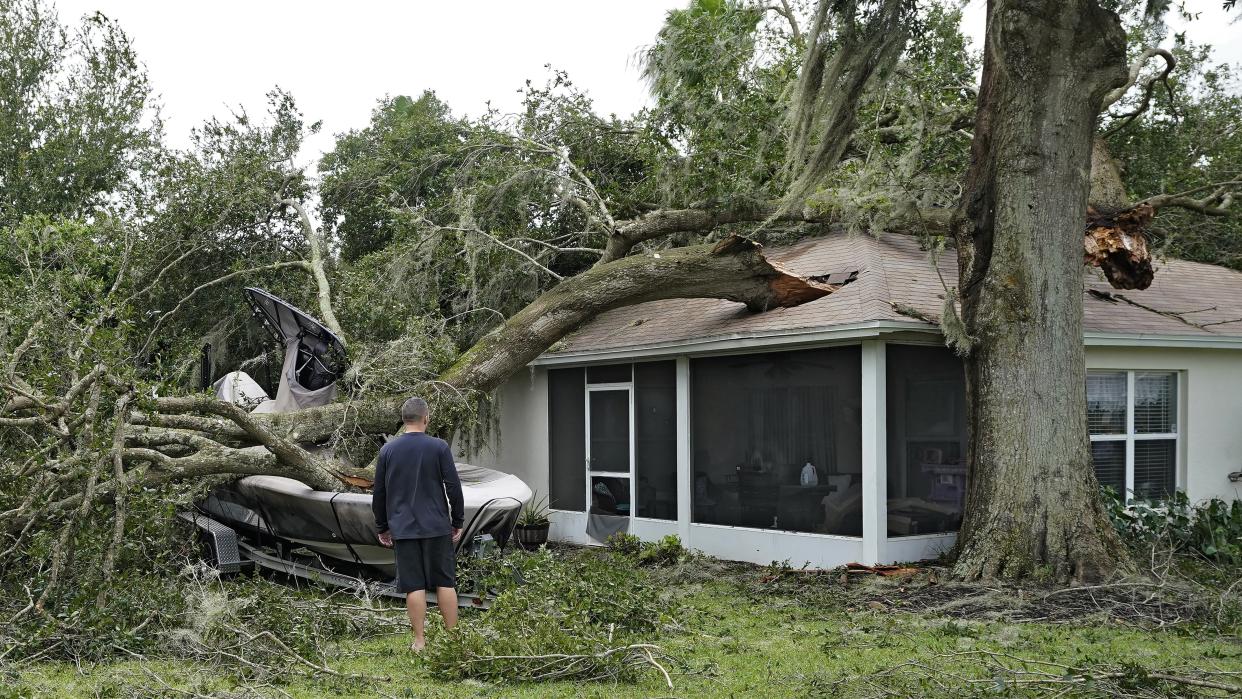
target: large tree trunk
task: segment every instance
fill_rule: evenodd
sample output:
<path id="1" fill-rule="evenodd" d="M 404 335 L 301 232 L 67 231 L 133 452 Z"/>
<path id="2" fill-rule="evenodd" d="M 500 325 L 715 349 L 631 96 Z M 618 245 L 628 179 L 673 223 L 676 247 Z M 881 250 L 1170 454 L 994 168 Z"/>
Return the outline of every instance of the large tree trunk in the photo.
<path id="1" fill-rule="evenodd" d="M 988 7 L 984 65 L 970 169 L 962 202 L 953 226 L 959 257 L 961 311 L 969 348 L 966 363 L 970 432 L 968 449 L 969 481 L 965 517 L 958 539 L 956 573 L 966 578 L 1027 577 L 1097 579 L 1110 573 L 1125 560 L 1123 550 L 1101 507 L 1091 463 L 1086 420 L 1082 308 L 1083 222 L 1086 210 L 1093 134 L 1104 95 L 1126 80 L 1125 37 L 1115 14 L 1101 9 L 1094 0 L 991 0 Z"/>

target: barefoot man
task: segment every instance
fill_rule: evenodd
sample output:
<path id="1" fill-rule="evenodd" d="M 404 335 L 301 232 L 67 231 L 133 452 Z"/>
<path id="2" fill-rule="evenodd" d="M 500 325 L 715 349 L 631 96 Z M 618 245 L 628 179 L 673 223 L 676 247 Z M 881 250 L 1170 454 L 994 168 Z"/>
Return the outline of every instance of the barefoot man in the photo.
<path id="1" fill-rule="evenodd" d="M 425 646 L 426 590 L 435 589 L 446 630 L 457 624 L 458 608 L 455 587 L 455 564 L 454 545 L 460 537 L 464 516 L 462 487 L 448 443 L 425 433 L 430 415 L 426 400 L 413 396 L 400 409 L 406 431 L 382 446 L 378 459 L 373 494 L 373 507 L 380 544 L 394 548 L 397 572 L 397 589 L 406 594 L 408 616 L 415 637 L 410 649 L 419 653 Z"/>

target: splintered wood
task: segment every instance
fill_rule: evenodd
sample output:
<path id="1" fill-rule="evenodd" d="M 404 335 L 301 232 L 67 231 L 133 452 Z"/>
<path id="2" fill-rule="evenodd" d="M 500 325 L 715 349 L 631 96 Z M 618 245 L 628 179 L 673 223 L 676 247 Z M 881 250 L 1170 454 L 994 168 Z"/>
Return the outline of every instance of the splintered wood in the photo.
<path id="1" fill-rule="evenodd" d="M 1144 230 L 1155 214 L 1154 208 L 1144 202 L 1131 208 L 1112 211 L 1089 207 L 1084 242 L 1084 263 L 1101 268 L 1112 287 L 1120 289 L 1147 289 L 1155 276 Z"/>

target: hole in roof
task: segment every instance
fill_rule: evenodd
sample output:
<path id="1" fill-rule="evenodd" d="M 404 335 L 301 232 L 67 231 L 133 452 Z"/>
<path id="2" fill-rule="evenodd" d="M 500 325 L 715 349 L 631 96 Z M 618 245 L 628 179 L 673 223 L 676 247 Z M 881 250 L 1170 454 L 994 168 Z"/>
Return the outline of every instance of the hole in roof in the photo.
<path id="1" fill-rule="evenodd" d="M 819 275 L 810 276 L 808 280 L 818 283 L 822 283 L 842 286 L 847 284 L 856 280 L 859 274 L 857 269 L 852 271 L 832 272 Z"/>

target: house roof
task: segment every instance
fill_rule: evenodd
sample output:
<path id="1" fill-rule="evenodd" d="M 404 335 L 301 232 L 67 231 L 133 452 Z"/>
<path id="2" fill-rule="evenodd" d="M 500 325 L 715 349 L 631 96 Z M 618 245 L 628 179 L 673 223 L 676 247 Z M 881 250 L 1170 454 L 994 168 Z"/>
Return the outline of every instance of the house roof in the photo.
<path id="1" fill-rule="evenodd" d="M 939 254 L 935 268 L 915 237 L 895 234 L 880 236 L 836 232 L 789 246 L 768 249 L 768 257 L 807 277 L 858 271 L 857 278 L 826 297 L 799 306 L 752 313 L 741 303 L 715 299 L 674 299 L 651 302 L 605 312 L 557 344 L 543 356 L 549 358 L 658 346 L 668 347 L 718 339 L 758 338 L 868 325 L 936 332 L 936 324 L 916 319 L 917 314 L 938 319 L 944 303 L 944 283 L 956 285 L 956 258 L 951 250 Z M 1084 319 L 1087 335 L 1180 338 L 1187 340 L 1237 340 L 1242 346 L 1242 273 L 1211 265 L 1173 259 L 1157 261 L 1155 280 L 1149 290 L 1120 292 L 1111 288 L 1096 269 L 1086 269 L 1084 277 Z"/>

